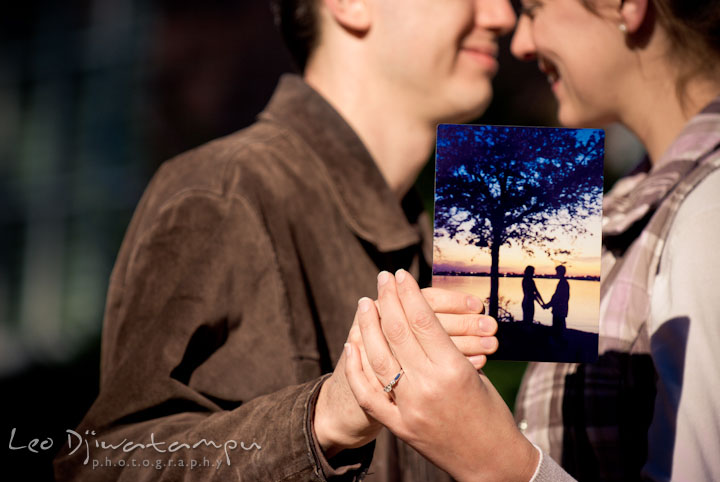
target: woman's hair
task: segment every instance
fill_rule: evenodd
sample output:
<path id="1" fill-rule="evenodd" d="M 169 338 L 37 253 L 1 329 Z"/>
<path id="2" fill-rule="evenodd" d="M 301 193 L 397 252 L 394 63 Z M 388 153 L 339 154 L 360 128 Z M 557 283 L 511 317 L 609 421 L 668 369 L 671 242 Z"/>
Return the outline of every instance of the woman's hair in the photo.
<path id="1" fill-rule="evenodd" d="M 308 59 L 316 45 L 318 40 L 317 0 L 271 0 L 271 6 L 276 24 L 280 31 L 284 41 L 300 71 L 304 70 Z"/>
<path id="2" fill-rule="evenodd" d="M 703 77 L 707 79 L 720 79 L 720 6 L 717 0 L 648 0 L 648 15 L 655 15 L 658 22 L 667 32 L 670 46 L 669 55 L 683 67 L 675 85 L 677 95 L 681 102 L 686 101 L 685 90 L 689 81 L 696 77 Z M 597 13 L 594 0 L 580 0 L 585 7 L 592 12 Z"/>
<path id="3" fill-rule="evenodd" d="M 704 76 L 710 78 L 717 78 L 720 73 L 720 5 L 717 0 L 649 0 L 648 7 L 654 10 L 648 14 L 654 14 L 658 22 L 668 34 L 671 51 L 667 52 L 685 67 L 677 82 L 677 91 L 682 100 L 684 88 L 689 80 L 696 76 Z M 584 6 L 591 11 L 596 12 L 593 0 L 581 0 Z"/>
<path id="4" fill-rule="evenodd" d="M 720 5 L 717 0 L 652 0 L 657 12 L 658 20 L 667 32 L 674 52 L 679 59 L 687 59 L 688 68 L 679 79 L 678 90 L 682 89 L 689 79 L 699 74 L 717 76 L 720 71 Z"/>
<path id="5" fill-rule="evenodd" d="M 527 265 L 524 271 L 524 275 L 527 276 L 532 276 L 534 273 L 535 268 L 531 265 Z"/>

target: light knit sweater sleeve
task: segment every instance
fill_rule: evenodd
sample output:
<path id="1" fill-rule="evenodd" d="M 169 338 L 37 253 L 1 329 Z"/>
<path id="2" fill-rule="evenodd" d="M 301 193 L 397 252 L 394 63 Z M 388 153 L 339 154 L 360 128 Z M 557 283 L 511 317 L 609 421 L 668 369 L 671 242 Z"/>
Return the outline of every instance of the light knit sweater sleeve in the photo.
<path id="1" fill-rule="evenodd" d="M 644 476 L 654 480 L 720 480 L 720 377 L 718 369 L 720 363 L 720 290 L 720 171 L 715 171 L 691 192 L 681 206 L 674 221 L 662 254 L 660 267 L 655 280 L 651 303 L 650 328 L 652 357 L 658 373 L 656 405 L 648 435 L 648 460 L 644 469 Z"/>
<path id="2" fill-rule="evenodd" d="M 568 482 L 576 480 L 566 472 L 547 454 L 535 446 L 540 454 L 540 459 L 536 470 L 530 482 Z"/>

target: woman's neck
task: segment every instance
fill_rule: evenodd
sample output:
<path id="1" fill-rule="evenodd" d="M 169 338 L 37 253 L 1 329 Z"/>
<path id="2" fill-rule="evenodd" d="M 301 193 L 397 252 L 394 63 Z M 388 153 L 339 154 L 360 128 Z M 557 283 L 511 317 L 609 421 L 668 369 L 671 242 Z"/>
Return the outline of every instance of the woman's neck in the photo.
<path id="1" fill-rule="evenodd" d="M 682 90 L 682 98 L 679 94 L 676 81 L 678 75 L 670 75 L 667 71 L 651 77 L 657 80 L 649 80 L 647 73 L 639 76 L 635 88 L 628 91 L 628 109 L 621 113 L 620 121 L 628 127 L 642 142 L 654 167 L 661 163 L 663 155 L 680 134 L 689 120 L 698 113 L 720 93 L 720 81 L 707 81 L 698 77 L 689 79 Z"/>

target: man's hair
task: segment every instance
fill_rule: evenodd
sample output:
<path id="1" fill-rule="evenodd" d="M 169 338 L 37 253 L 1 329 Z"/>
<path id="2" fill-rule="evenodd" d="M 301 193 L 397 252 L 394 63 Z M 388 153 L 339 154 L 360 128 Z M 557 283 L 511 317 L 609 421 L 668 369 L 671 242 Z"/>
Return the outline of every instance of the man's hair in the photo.
<path id="1" fill-rule="evenodd" d="M 308 59 L 317 44 L 318 36 L 317 0 L 270 0 L 276 26 L 280 31 L 284 41 L 300 71 L 304 71 Z"/>

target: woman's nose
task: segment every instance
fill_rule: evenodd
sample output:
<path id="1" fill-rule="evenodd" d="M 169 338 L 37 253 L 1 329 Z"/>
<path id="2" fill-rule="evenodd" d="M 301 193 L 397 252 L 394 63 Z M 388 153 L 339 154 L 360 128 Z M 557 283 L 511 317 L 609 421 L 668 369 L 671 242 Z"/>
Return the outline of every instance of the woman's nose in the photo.
<path id="1" fill-rule="evenodd" d="M 521 60 L 533 60 L 536 56 L 536 50 L 532 35 L 532 28 L 531 21 L 526 15 L 521 15 L 518 21 L 517 26 L 512 38 L 511 45 L 511 53 L 517 58 Z"/>

